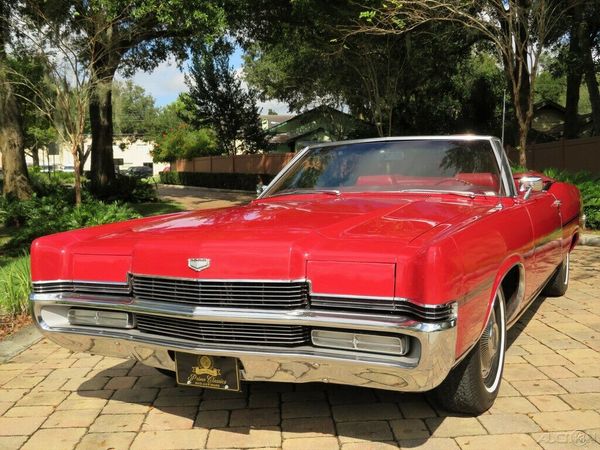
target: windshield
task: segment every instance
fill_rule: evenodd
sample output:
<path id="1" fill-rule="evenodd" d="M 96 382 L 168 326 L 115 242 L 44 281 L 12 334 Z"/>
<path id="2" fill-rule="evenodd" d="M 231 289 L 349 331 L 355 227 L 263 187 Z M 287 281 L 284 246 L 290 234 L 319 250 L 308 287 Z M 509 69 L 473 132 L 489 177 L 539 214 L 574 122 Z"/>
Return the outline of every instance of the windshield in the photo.
<path id="1" fill-rule="evenodd" d="M 448 140 L 406 140 L 352 143 L 312 148 L 291 167 L 269 190 L 269 196 L 302 193 L 322 193 L 339 194 L 344 192 L 393 191 L 455 192 L 469 194 L 504 195 L 498 163 L 489 140 L 465 140 L 448 138 Z"/>

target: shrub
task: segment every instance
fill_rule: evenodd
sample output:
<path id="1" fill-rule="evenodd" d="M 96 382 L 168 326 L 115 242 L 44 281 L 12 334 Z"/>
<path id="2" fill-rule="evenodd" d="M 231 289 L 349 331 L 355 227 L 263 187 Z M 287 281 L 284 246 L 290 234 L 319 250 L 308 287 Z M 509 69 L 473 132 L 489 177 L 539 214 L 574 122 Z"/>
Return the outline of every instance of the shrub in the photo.
<path id="1" fill-rule="evenodd" d="M 211 173 L 181 172 L 172 171 L 160 173 L 161 182 L 165 184 L 175 184 L 213 188 L 255 191 L 259 175 L 265 185 L 273 179 L 273 175 L 265 174 L 258 175 L 254 174 L 226 173 Z"/>
<path id="2" fill-rule="evenodd" d="M 118 174 L 110 187 L 99 192 L 94 193 L 96 197 L 109 202 L 118 201 L 137 203 L 153 202 L 158 201 L 158 198 L 155 185 L 151 179 L 147 180 L 121 174 Z M 86 191 L 91 191 L 91 183 L 87 182 L 84 186 Z"/>
<path id="3" fill-rule="evenodd" d="M 592 229 L 600 229 L 600 176 L 585 172 L 570 173 L 565 171 L 560 171 L 556 169 L 545 169 L 544 174 L 557 180 L 575 184 L 579 189 L 581 193 L 584 213 L 586 217 L 586 227 Z"/>
<path id="4" fill-rule="evenodd" d="M 29 257 L 26 253 L 22 256 L 10 262 L 5 266 L 0 269 L 0 315 L 8 315 L 15 316 L 27 312 L 28 308 L 28 296 L 31 290 L 31 281 Z"/>
<path id="5" fill-rule="evenodd" d="M 134 218 L 141 217 L 135 211 L 125 204 L 119 203 L 106 203 L 99 201 L 92 201 L 81 205 L 79 208 L 73 208 L 69 215 L 65 218 L 67 229 L 74 229 L 122 221 Z"/>
<path id="6" fill-rule="evenodd" d="M 34 189 L 44 184 L 66 184 L 73 185 L 75 181 L 75 172 L 50 171 L 52 172 L 41 172 L 38 167 L 33 167 L 29 169 L 29 176 L 34 186 Z M 85 179 L 82 175 L 82 183 Z"/>
<path id="7" fill-rule="evenodd" d="M 583 205 L 583 210 L 586 217 L 586 228 L 596 230 L 600 230 L 600 175 L 596 175 L 583 171 L 573 173 L 552 168 L 542 170 L 545 175 L 558 181 L 567 182 L 576 185 L 580 191 Z M 527 172 L 527 169 L 520 167 L 512 167 L 513 173 Z"/>
<path id="8" fill-rule="evenodd" d="M 74 207 L 74 196 L 71 189 L 64 189 L 64 186 L 57 185 L 54 189 L 47 191 L 44 196 L 37 193 L 29 200 L 22 201 L 0 198 L 0 220 L 6 227 L 15 227 L 10 239 L 3 248 L 13 252 L 27 247 L 34 238 L 49 234 L 88 226 L 111 223 L 141 216 L 127 206 L 119 202 L 109 204 L 92 198 L 87 192 L 84 196 L 84 203 L 79 207 Z"/>
<path id="9" fill-rule="evenodd" d="M 54 195 L 60 192 L 64 197 L 72 197 L 74 202 L 74 191 L 72 187 L 66 184 L 62 179 L 55 177 L 51 174 L 50 176 L 46 173 L 41 173 L 38 171 L 32 171 L 29 175 L 33 190 L 38 196 Z"/>
<path id="10" fill-rule="evenodd" d="M 207 128 L 197 130 L 185 124 L 180 124 L 179 126 L 155 137 L 155 143 L 153 151 L 154 161 L 174 161 L 177 159 L 190 159 L 194 157 L 218 154 L 220 153 L 217 148 L 215 134 L 212 130 Z"/>
<path id="11" fill-rule="evenodd" d="M 34 194 L 31 199 L 24 201 L 8 198 L 0 197 L 0 224 L 12 228 L 10 238 L 3 248 L 12 253 L 24 249 L 30 245 L 31 241 L 40 236 L 82 227 L 105 224 L 140 217 L 140 215 L 122 202 L 139 203 L 159 200 L 157 199 L 155 183 L 126 176 L 119 176 L 106 202 L 94 198 L 87 188 L 87 182 L 82 191 L 82 205 L 75 207 L 75 195 L 72 187 L 62 183 L 59 179 L 32 170 L 31 177 Z"/>

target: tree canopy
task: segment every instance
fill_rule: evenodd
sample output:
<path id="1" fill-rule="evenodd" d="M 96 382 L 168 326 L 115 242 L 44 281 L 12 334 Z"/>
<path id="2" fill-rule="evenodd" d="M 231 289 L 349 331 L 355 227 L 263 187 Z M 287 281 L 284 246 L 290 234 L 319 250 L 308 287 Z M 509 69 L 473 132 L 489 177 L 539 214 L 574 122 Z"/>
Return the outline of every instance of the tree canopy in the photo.
<path id="1" fill-rule="evenodd" d="M 204 47 L 200 53 L 195 53 L 192 57 L 189 76 L 186 81 L 189 88 L 189 95 L 184 96 L 184 101 L 186 108 L 189 112 L 189 122 L 199 127 L 209 126 L 215 132 L 218 144 L 222 151 L 231 154 L 235 154 L 240 150 L 244 152 L 253 153 L 265 147 L 265 133 L 261 128 L 257 103 L 257 95 L 255 90 L 243 87 L 241 80 L 230 65 L 229 58 L 233 49 L 230 43 L 225 40 L 219 40 L 211 45 Z"/>
<path id="2" fill-rule="evenodd" d="M 298 3 L 277 2 L 280 7 L 268 13 L 278 26 L 264 29 L 251 21 L 246 32 L 248 49 L 244 71 L 248 82 L 258 88 L 263 96 L 276 98 L 287 103 L 292 110 L 300 111 L 315 104 L 328 104 L 335 107 L 348 107 L 352 114 L 375 124 L 379 135 L 473 131 L 498 133 L 502 91 L 502 77 L 493 57 L 481 55 L 485 49 L 473 46 L 482 39 L 476 34 L 450 24 L 430 24 L 406 34 L 391 35 L 348 34 L 345 29 L 358 20 L 362 7 L 353 2 L 340 0 L 332 3 L 309 1 Z M 484 67 L 476 67 L 483 59 Z M 475 120 L 469 122 L 464 113 Z"/>
<path id="3" fill-rule="evenodd" d="M 158 110 L 153 126 L 153 130 L 149 137 L 154 143 L 153 158 L 155 162 L 172 162 L 178 159 L 190 159 L 194 157 L 220 154 L 215 133 L 211 128 L 205 127 L 197 129 L 190 125 L 190 113 L 186 108 L 184 101 L 180 97 L 174 102 Z"/>
<path id="4" fill-rule="evenodd" d="M 93 190 L 99 195 L 104 191 L 108 192 L 115 174 L 112 150 L 114 127 L 113 121 L 112 84 L 116 72 L 121 71 L 127 75 L 139 69 L 149 71 L 167 58 L 172 57 L 179 61 L 186 60 L 189 49 L 203 44 L 224 30 L 224 15 L 221 2 L 210 0 L 174 0 L 167 2 L 156 0 L 58 0 L 54 2 L 39 0 L 25 0 L 29 13 L 38 20 L 59 23 L 68 28 L 79 40 L 78 56 L 89 63 L 93 87 L 89 103 L 89 115 L 92 138 L 91 159 L 91 178 Z"/>
<path id="5" fill-rule="evenodd" d="M 158 114 L 158 110 L 155 106 L 155 99 L 145 91 L 142 87 L 135 84 L 130 80 L 123 81 L 115 81 L 113 87 L 113 114 L 114 130 L 115 134 L 136 135 L 144 136 L 153 133 Z"/>
<path id="6" fill-rule="evenodd" d="M 33 91 L 49 82 L 51 55 L 66 38 L 86 87 L 86 113 L 77 113 L 76 122 L 91 133 L 91 181 L 97 196 L 114 180 L 113 134 L 143 135 L 158 142 L 155 158 L 163 160 L 222 152 L 257 151 L 264 148 L 264 134 L 259 125 L 258 100 L 277 99 L 297 113 L 321 105 L 336 107 L 372 124 L 380 136 L 469 132 L 502 135 L 502 100 L 506 92 L 508 118 L 512 125 L 507 140 L 521 149 L 522 165 L 536 102 L 547 99 L 565 106 L 564 138 L 580 137 L 583 131 L 600 136 L 600 0 L 413 0 L 366 0 L 358 3 L 351 0 L 174 0 L 167 2 L 155 0 L 4 0 L 0 5 L 0 140 L 5 175 L 4 194 L 25 198 L 31 194 L 25 162 L 25 151 L 37 161 L 37 150 L 51 143 L 62 130 L 56 118 L 74 117 L 70 106 L 50 117 L 35 108 L 36 97 L 52 98 Z M 126 77 L 140 70 L 151 71 L 167 58 L 189 68 L 188 84 L 191 92 L 173 105 L 157 109 L 152 98 L 130 81 L 114 81 L 117 72 Z M 243 69 L 230 67 L 230 56 L 234 46 L 241 46 L 245 52 Z M 73 87 L 68 76 L 54 86 Z M 15 82 L 15 74 L 27 83 Z"/>
<path id="7" fill-rule="evenodd" d="M 58 135 L 54 121 L 46 115 L 41 112 L 38 106 L 42 103 L 38 92 L 31 86 L 38 86 L 43 93 L 51 97 L 52 93 L 47 91 L 47 87 L 44 80 L 47 75 L 47 66 L 41 57 L 21 49 L 18 53 L 12 54 L 7 60 L 9 77 L 14 85 L 15 95 L 21 114 L 25 152 L 31 156 L 35 166 L 39 165 L 39 151 L 56 142 Z"/>

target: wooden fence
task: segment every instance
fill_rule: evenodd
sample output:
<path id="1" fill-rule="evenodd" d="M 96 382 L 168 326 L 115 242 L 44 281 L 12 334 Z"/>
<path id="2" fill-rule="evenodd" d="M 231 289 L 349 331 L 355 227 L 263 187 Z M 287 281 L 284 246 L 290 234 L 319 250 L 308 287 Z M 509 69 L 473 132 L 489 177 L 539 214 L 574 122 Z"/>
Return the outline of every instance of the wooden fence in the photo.
<path id="1" fill-rule="evenodd" d="M 527 155 L 528 167 L 535 170 L 542 170 L 548 168 L 554 168 L 571 172 L 586 171 L 594 173 L 600 173 L 600 137 L 592 137 L 569 140 L 561 140 L 553 142 L 541 144 L 536 144 L 528 146 Z M 517 152 L 509 152 L 512 161 L 518 162 L 518 155 L 513 154 Z"/>
<path id="2" fill-rule="evenodd" d="M 295 153 L 266 153 L 264 154 L 254 154 L 230 156 L 215 156 L 199 157 L 188 160 L 178 160 L 171 164 L 171 169 L 180 172 L 223 173 L 267 174 L 276 175 L 293 157 Z"/>
<path id="3" fill-rule="evenodd" d="M 595 173 L 600 173 L 600 137 L 593 137 L 570 140 L 560 140 L 555 142 L 529 145 L 527 152 L 528 167 L 535 170 L 542 170 L 548 168 L 554 168 L 571 172 L 584 171 Z M 278 173 L 283 166 L 293 158 L 294 153 L 267 153 L 259 154 L 228 156 L 216 156 L 200 157 L 189 160 L 179 160 L 171 164 L 171 169 L 180 172 L 225 173 L 266 174 L 274 175 Z M 512 149 L 509 153 L 511 161 L 518 163 L 518 154 Z"/>

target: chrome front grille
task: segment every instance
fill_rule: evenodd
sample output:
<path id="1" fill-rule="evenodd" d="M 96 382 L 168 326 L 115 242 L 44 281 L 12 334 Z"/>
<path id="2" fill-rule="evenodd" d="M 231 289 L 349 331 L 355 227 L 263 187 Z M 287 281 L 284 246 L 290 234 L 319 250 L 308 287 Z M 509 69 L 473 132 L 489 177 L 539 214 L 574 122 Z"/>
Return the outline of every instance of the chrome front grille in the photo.
<path id="1" fill-rule="evenodd" d="M 243 308 L 258 308 L 291 309 L 306 307 L 308 303 L 308 283 L 301 281 L 294 282 L 290 281 L 281 282 L 273 281 L 227 281 L 179 279 L 175 279 L 142 275 L 132 275 L 131 280 L 134 297 L 144 300 L 204 306 Z"/>
<path id="2" fill-rule="evenodd" d="M 42 282 L 32 282 L 33 293 L 39 294 L 50 293 L 58 293 L 69 292 L 89 294 L 114 295 L 128 295 L 130 292 L 130 287 L 128 283 L 97 282 L 87 281 L 68 281 L 58 280 L 60 281 Z"/>
<path id="3" fill-rule="evenodd" d="M 136 317 L 137 327 L 141 332 L 156 335 L 178 338 L 201 343 L 236 344 L 250 344 L 270 346 L 295 346 L 310 343 L 310 328 L 303 326 L 289 325 L 246 324 L 240 323 L 203 321 L 139 314 Z"/>
<path id="4" fill-rule="evenodd" d="M 55 280 L 57 281 L 33 282 L 33 294 L 66 293 L 75 293 L 95 295 L 111 295 L 128 296 L 132 295 L 139 300 L 198 306 L 240 308 L 291 310 L 301 308 L 322 309 L 366 313 L 404 315 L 419 320 L 434 322 L 448 320 L 456 317 L 452 304 L 434 305 L 421 305 L 400 299 L 373 298 L 337 295 L 310 294 L 308 281 L 238 281 L 200 280 L 157 277 L 145 275 L 130 275 L 130 283 Z"/>
<path id="5" fill-rule="evenodd" d="M 311 296 L 310 304 L 312 308 L 334 309 L 352 311 L 363 311 L 373 313 L 389 313 L 413 317 L 419 320 L 434 321 L 439 321 L 451 319 L 454 315 L 452 304 L 422 306 L 405 300 L 350 297 L 336 296 L 321 296 L 315 294 Z"/>

